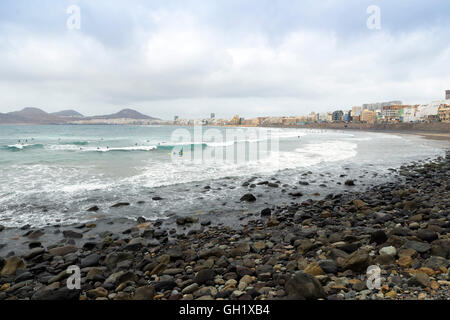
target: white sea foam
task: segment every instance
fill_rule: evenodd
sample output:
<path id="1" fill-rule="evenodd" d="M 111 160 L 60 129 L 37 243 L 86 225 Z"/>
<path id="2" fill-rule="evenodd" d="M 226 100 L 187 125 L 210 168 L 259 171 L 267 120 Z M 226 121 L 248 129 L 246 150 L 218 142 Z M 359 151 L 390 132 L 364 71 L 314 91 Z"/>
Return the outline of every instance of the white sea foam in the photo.
<path id="1" fill-rule="evenodd" d="M 51 150 L 65 151 L 69 151 L 92 152 L 102 152 L 125 151 L 151 151 L 157 149 L 157 146 L 139 146 L 117 147 L 110 147 L 112 148 L 104 147 L 87 147 L 72 145 L 50 145 L 46 147 Z"/>
<path id="2" fill-rule="evenodd" d="M 295 150 L 298 153 L 302 154 L 307 162 L 311 162 L 311 159 L 314 163 L 318 163 L 324 161 L 339 161 L 354 157 L 357 155 L 357 144 L 346 141 L 337 141 L 332 141 L 314 144 L 309 144 Z"/>

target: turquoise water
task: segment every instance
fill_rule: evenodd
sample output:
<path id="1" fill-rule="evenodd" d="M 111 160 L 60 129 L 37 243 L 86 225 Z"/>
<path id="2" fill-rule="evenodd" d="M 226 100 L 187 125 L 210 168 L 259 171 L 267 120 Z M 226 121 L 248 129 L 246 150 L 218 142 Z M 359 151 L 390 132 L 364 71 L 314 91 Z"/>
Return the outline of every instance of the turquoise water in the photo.
<path id="1" fill-rule="evenodd" d="M 242 129 L 238 137 L 233 137 L 226 128 L 202 128 L 201 141 L 179 140 L 183 134 L 194 136 L 194 129 L 164 126 L 0 126 L 0 224 L 8 226 L 20 226 L 27 223 L 37 226 L 56 223 L 66 224 L 94 219 L 99 214 L 110 217 L 131 217 L 144 216 L 151 219 L 164 218 L 173 213 L 180 214 L 229 213 L 248 210 L 256 212 L 269 201 L 287 202 L 292 201 L 287 195 L 305 171 L 312 171 L 310 186 L 301 191 L 307 196 L 318 191 L 325 195 L 340 187 L 333 179 L 345 172 L 347 176 L 365 180 L 369 183 L 388 180 L 388 169 L 409 161 L 423 159 L 443 153 L 444 142 L 431 141 L 412 136 L 396 136 L 387 134 L 291 129 Z M 240 203 L 239 198 L 249 190 L 241 185 L 245 180 L 254 176 L 263 179 L 275 179 L 288 186 L 283 194 L 282 189 L 253 191 L 269 197 L 249 207 Z M 131 202 L 129 207 L 115 209 L 109 208 L 118 201 Z M 85 211 L 94 204 L 101 208 L 98 214 Z M 276 143 L 269 143 L 272 149 L 266 151 L 268 131 Z M 194 150 L 202 155 L 203 160 L 194 162 L 192 156 Z M 327 182 L 328 190 L 319 187 L 325 175 Z M 234 153 L 232 161 L 226 155 Z M 157 201 L 152 199 L 157 196 L 164 199 Z M 242 160 L 235 160 L 243 154 Z"/>

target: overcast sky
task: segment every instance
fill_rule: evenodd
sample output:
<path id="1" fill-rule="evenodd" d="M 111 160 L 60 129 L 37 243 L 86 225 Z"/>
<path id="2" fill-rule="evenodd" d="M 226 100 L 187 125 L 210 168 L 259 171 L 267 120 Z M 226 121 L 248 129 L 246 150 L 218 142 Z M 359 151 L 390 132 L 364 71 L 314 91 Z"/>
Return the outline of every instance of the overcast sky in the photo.
<path id="1" fill-rule="evenodd" d="M 125 1 L 103 0 L 0 0 L 0 112 L 7 112 L 29 107 L 38 107 L 50 112 L 72 108 L 86 115 L 112 113 L 126 107 L 133 108 L 151 116 L 170 119 L 175 115 L 185 118 L 207 117 L 213 111 L 217 117 L 230 117 L 236 114 L 246 117 L 270 115 L 305 115 L 312 111 L 321 112 L 342 109 L 371 102 L 401 100 L 405 103 L 424 103 L 444 98 L 444 89 L 450 89 L 450 2 L 446 0 L 369 0 L 213 0 L 129 0 Z M 371 5 L 377 5 L 381 11 L 381 29 L 368 29 L 366 21 L 371 16 L 366 9 Z M 67 27 L 68 9 L 73 4 L 80 8 L 81 28 L 72 30 Z"/>

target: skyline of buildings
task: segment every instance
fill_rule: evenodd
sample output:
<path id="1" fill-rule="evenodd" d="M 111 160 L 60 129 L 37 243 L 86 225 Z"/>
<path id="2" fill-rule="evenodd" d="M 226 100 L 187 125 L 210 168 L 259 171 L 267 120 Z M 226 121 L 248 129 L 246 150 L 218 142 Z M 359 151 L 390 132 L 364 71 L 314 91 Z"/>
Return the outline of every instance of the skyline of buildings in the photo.
<path id="1" fill-rule="evenodd" d="M 373 124 L 378 122 L 383 123 L 431 122 L 435 121 L 450 122 L 450 90 L 445 90 L 445 100 L 439 100 L 433 101 L 427 104 L 405 105 L 399 100 L 386 102 L 368 103 L 357 106 L 339 109 L 325 113 L 320 113 L 312 112 L 305 116 L 256 117 L 247 119 L 236 115 L 231 119 L 220 119 L 215 117 L 215 113 L 211 113 L 210 118 L 201 120 L 185 119 L 176 118 L 173 124 L 180 125 L 191 125 L 195 124 L 224 126 L 229 125 L 258 126 L 283 125 L 287 126 L 302 125 L 313 123 L 334 122 L 352 122 Z"/>

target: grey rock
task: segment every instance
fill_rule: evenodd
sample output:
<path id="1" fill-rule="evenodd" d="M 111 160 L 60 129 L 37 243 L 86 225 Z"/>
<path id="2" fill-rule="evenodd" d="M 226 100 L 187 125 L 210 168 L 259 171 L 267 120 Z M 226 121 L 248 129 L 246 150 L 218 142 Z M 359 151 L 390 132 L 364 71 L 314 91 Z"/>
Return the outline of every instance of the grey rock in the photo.
<path id="1" fill-rule="evenodd" d="M 194 282 L 200 285 L 205 283 L 209 281 L 214 279 L 215 274 L 214 270 L 210 269 L 203 269 L 198 272 L 194 279 Z"/>
<path id="2" fill-rule="evenodd" d="M 71 290 L 67 288 L 60 288 L 62 289 L 50 290 L 41 290 L 37 292 L 33 295 L 31 299 L 34 300 L 78 300 L 79 298 L 80 290 Z"/>
<path id="3" fill-rule="evenodd" d="M 313 276 L 301 271 L 296 272 L 294 277 L 290 279 L 286 282 L 285 289 L 288 295 L 288 299 L 295 300 L 315 300 L 327 297 L 322 286 L 317 279 Z"/>
<path id="4" fill-rule="evenodd" d="M 431 248 L 431 246 L 427 243 L 416 241 L 408 241 L 405 243 L 405 247 L 408 248 L 413 249 L 420 253 L 424 253 L 428 252 Z"/>
<path id="5" fill-rule="evenodd" d="M 82 259 L 80 264 L 81 268 L 90 267 L 98 265 L 100 259 L 100 255 L 94 253 L 94 254 L 89 255 L 86 257 Z"/>

